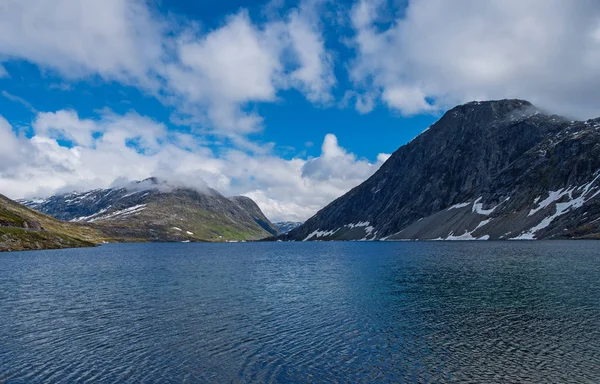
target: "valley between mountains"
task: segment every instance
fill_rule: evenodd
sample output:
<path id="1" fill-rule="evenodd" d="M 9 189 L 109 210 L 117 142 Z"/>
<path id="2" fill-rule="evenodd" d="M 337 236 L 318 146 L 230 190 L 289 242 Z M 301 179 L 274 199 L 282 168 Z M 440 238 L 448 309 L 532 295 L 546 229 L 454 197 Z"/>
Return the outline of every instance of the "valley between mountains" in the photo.
<path id="1" fill-rule="evenodd" d="M 171 185 L 163 180 L 152 178 L 111 188 L 69 193 L 38 199 L 23 199 L 16 202 L 0 196 L 0 250 L 20 250 L 90 246 L 103 242 L 167 241 L 171 242 L 280 240 L 289 241 L 342 240 L 526 240 L 549 239 L 600 239 L 600 119 L 576 121 L 548 113 L 523 100 L 499 100 L 468 103 L 451 109 L 437 122 L 413 140 L 399 148 L 369 179 L 329 204 L 303 224 L 294 222 L 272 223 L 253 200 L 244 196 L 226 197 L 209 187 L 202 191 Z"/>

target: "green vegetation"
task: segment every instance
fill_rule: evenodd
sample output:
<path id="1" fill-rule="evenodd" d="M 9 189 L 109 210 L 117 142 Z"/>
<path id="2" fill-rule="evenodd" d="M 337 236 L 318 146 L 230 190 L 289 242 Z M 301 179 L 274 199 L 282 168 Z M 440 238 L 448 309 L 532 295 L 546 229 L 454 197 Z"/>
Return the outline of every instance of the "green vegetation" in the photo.
<path id="1" fill-rule="evenodd" d="M 95 245 L 89 242 L 74 238 L 66 235 L 48 231 L 27 229 L 23 228 L 3 227 L 0 230 L 0 251 L 30 250 L 51 249 L 56 249 L 78 247 L 90 247 Z"/>
<path id="2" fill-rule="evenodd" d="M 24 219 L 15 214 L 7 209 L 0 207 L 0 225 L 5 226 L 18 227 L 22 227 L 24 223 Z"/>
<path id="3" fill-rule="evenodd" d="M 78 223 L 61 221 L 26 207 L 0 195 L 0 251 L 12 250 L 45 249 L 90 246 L 104 242 L 118 242 L 179 241 L 202 242 L 249 241 L 262 239 L 272 234 L 267 231 L 270 223 L 251 199 L 238 198 L 233 201 L 218 194 L 203 194 L 190 190 L 181 189 L 170 193 L 156 193 L 146 197 L 137 204 L 144 207 L 133 214 L 118 214 L 127 207 L 115 206 L 105 214 L 108 218 L 98 220 L 92 223 Z"/>
<path id="4" fill-rule="evenodd" d="M 74 247 L 88 247 L 109 239 L 96 229 L 89 226 L 63 222 L 23 206 L 5 197 L 0 194 L 0 251 L 46 249 L 54 249 Z"/>

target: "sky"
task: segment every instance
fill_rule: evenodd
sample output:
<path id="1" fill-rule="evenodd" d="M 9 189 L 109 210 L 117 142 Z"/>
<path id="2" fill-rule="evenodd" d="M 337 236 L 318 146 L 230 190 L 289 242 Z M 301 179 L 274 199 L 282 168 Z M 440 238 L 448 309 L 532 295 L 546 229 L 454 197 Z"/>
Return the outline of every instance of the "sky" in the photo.
<path id="1" fill-rule="evenodd" d="M 314 0 L 147 0 L 0 0 L 0 192 L 12 198 L 41 197 L 69 191 L 111 187 L 117 181 L 160 177 L 177 184 L 197 188 L 209 186 L 226 195 L 243 195 L 253 198 L 272 221 L 302 221 L 373 174 L 392 153 L 435 122 L 447 109 L 467 101 L 508 98 L 523 98 L 551 112 L 580 120 L 600 116 L 600 5 L 597 0 L 366 0 L 344 1 Z"/>

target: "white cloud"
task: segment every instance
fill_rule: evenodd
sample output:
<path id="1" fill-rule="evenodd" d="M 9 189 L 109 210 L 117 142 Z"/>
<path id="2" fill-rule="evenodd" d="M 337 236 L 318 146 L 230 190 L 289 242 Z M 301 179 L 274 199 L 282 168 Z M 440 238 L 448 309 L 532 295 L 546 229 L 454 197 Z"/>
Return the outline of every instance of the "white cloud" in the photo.
<path id="1" fill-rule="evenodd" d="M 257 29 L 250 20 L 246 12 L 242 12 L 230 18 L 224 26 L 202 37 L 195 36 L 181 39 L 178 43 L 178 56 L 181 61 L 170 69 L 179 73 L 180 79 L 195 79 L 192 83 L 179 82 L 175 80 L 171 81 L 172 87 L 188 96 L 193 102 L 210 96 L 215 96 L 219 99 L 235 102 L 246 102 L 251 100 L 262 101 L 269 101 L 274 99 L 276 91 L 273 77 L 281 68 L 277 53 L 266 44 L 263 32 Z"/>
<path id="2" fill-rule="evenodd" d="M 266 40 L 265 33 L 254 26 L 245 11 L 230 18 L 224 26 L 204 36 L 195 35 L 190 32 L 179 38 L 176 49 L 178 61 L 166 66 L 164 75 L 167 81 L 168 89 L 184 107 L 183 111 L 193 115 L 203 114 L 220 129 L 244 133 L 256 131 L 260 126 L 262 119 L 256 115 L 242 113 L 240 107 L 249 102 L 265 101 L 274 101 L 277 90 L 276 79 L 282 68 L 277 47 L 273 48 Z"/>
<path id="3" fill-rule="evenodd" d="M 340 187 L 343 189 L 347 182 L 357 185 L 368 177 L 371 173 L 372 165 L 365 161 L 357 160 L 354 154 L 347 153 L 345 149 L 339 146 L 336 135 L 331 134 L 327 134 L 321 148 L 321 157 L 310 159 L 302 166 L 302 176 L 315 180 L 324 181 L 329 181 L 332 187 Z"/>
<path id="4" fill-rule="evenodd" d="M 172 182 L 201 189 L 208 185 L 227 195 L 245 195 L 255 199 L 267 216 L 274 220 L 305 220 L 325 205 L 361 182 L 375 171 L 389 155 L 380 154 L 375 164 L 359 159 L 338 145 L 336 136 L 330 134 L 325 137 L 320 157 L 307 159 L 299 158 L 288 160 L 271 155 L 252 155 L 232 149 L 218 156 L 198 142 L 196 137 L 183 133 L 170 132 L 165 125 L 133 112 L 120 116 L 105 109 L 96 119 L 82 119 L 73 111 L 60 110 L 52 113 L 39 113 L 31 124 L 35 135 L 30 139 L 18 137 L 6 120 L 0 117 L 0 183 L 3 193 L 14 198 L 26 196 L 46 196 L 57 192 L 77 189 L 84 190 L 109 186 L 119 179 L 139 180 L 152 176 L 162 177 Z M 68 139 L 75 144 L 69 148 L 58 144 L 59 139 Z"/>
<path id="5" fill-rule="evenodd" d="M 600 3 L 592 0 L 571 1 L 567 0 L 462 0 L 455 2 L 443 0 L 427 0 L 411 1 L 402 16 L 391 23 L 379 23 L 382 18 L 394 13 L 382 0 L 361 0 L 354 5 L 351 17 L 356 34 L 352 42 L 358 54 L 350 69 L 350 77 L 358 87 L 379 94 L 380 100 L 389 107 L 408 115 L 440 109 L 470 100 L 512 97 L 524 98 L 558 113 L 587 117 L 600 115 L 600 109 L 596 101 L 600 96 Z"/>
<path id="6" fill-rule="evenodd" d="M 204 34 L 189 29 L 179 37 L 176 44 L 176 61 L 165 66 L 163 74 L 167 84 L 167 90 L 181 107 L 180 111 L 200 121 L 212 123 L 225 135 L 245 134 L 262 130 L 263 119 L 255 113 L 243 111 L 245 105 L 252 102 L 275 102 L 278 91 L 295 87 L 314 103 L 326 103 L 332 99 L 331 91 L 336 82 L 331 54 L 327 50 L 314 9 L 305 2 L 297 9 L 293 9 L 283 20 L 272 20 L 262 25 L 254 24 L 245 10 L 228 18 L 225 24 L 219 28 Z"/>
<path id="7" fill-rule="evenodd" d="M 201 32 L 196 21 L 190 20 L 179 25 L 164 17 L 154 14 L 145 0 L 82 1 L 78 0 L 7 0 L 2 5 L 0 16 L 0 61 L 23 59 L 53 71 L 72 81 L 98 76 L 106 80 L 136 86 L 153 95 L 169 106 L 175 106 L 180 115 L 188 122 L 225 136 L 247 134 L 262 129 L 262 117 L 246 109 L 247 103 L 274 102 L 281 89 L 297 88 L 311 101 L 320 103 L 329 101 L 331 89 L 335 82 L 330 54 L 326 51 L 316 8 L 320 4 L 306 0 L 282 18 L 259 24 L 252 21 L 245 9 L 231 16 L 218 28 Z M 0 77 L 5 73 L 0 66 Z"/>
<path id="8" fill-rule="evenodd" d="M 69 110 L 62 110 L 54 113 L 42 113 L 38 114 L 36 119 L 33 124 L 34 129 L 38 135 L 55 139 L 66 139 L 71 141 L 76 145 L 81 145 L 90 146 L 93 140 L 92 135 L 99 128 L 94 121 L 88 120 L 80 120 L 75 111 Z"/>
<path id="9" fill-rule="evenodd" d="M 18 137 L 16 135 L 8 121 L 4 117 L 0 116 L 0 164 L 3 164 L 7 169 L 18 164 L 19 157 L 19 153 L 22 147 Z"/>
<path id="10" fill-rule="evenodd" d="M 292 11 L 289 16 L 288 31 L 297 60 L 300 66 L 291 73 L 292 82 L 305 93 L 308 99 L 313 102 L 327 102 L 332 99 L 331 90 L 336 83 L 335 76 L 333 70 L 333 58 L 331 53 L 326 50 L 323 36 L 319 33 L 318 16 L 314 14 L 315 10 L 305 5 L 300 11 L 296 10 Z"/>
<path id="11" fill-rule="evenodd" d="M 148 73 L 152 70 L 151 64 L 159 61 L 163 52 L 161 40 L 162 32 L 160 23 L 153 20 L 145 2 L 140 0 L 114 0 L 92 1 L 64 0 L 34 0 L 25 2 L 18 0 L 7 0 L 3 2 L 0 14 L 0 55 L 6 58 L 25 59 L 46 68 L 58 71 L 64 77 L 72 79 L 94 75 L 98 75 L 105 79 L 131 82 L 150 86 Z"/>

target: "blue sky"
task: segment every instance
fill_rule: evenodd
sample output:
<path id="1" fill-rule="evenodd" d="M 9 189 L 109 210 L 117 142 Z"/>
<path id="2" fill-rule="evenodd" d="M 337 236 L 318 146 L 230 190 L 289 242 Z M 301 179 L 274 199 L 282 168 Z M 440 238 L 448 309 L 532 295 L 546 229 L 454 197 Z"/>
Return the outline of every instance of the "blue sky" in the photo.
<path id="1" fill-rule="evenodd" d="M 441 112 L 406 116 L 380 105 L 366 114 L 344 104 L 344 94 L 351 86 L 345 76 L 345 64 L 352 60 L 351 48 L 338 41 L 337 29 L 330 26 L 326 31 L 329 35 L 327 41 L 336 48 L 336 60 L 333 67 L 337 83 L 331 90 L 334 100 L 326 105 L 316 105 L 308 100 L 298 90 L 280 90 L 274 103 L 249 102 L 244 108 L 256 111 L 265 120 L 261 132 L 251 137 L 258 142 L 275 143 L 274 151 L 285 159 L 296 156 L 319 156 L 321 143 L 326 134 L 334 133 L 344 146 L 360 157 L 375 161 L 379 153 L 390 153 L 417 135 L 438 118 Z M 5 62 L 4 67 L 12 75 L 0 79 L 0 88 L 10 96 L 0 99 L 0 107 L 5 118 L 15 125 L 29 125 L 36 115 L 35 111 L 54 111 L 66 108 L 76 110 L 81 118 L 94 118 L 98 109 L 109 108 L 117 113 L 125 113 L 130 110 L 165 123 L 173 130 L 187 130 L 185 125 L 174 124 L 169 118 L 176 108 L 162 103 L 153 96 L 136 87 L 116 82 L 107 82 L 94 76 L 74 81 L 65 79 L 50 68 L 40 67 L 28 61 L 16 59 Z M 204 30 L 211 31 L 223 26 L 230 15 L 247 10 L 257 23 L 269 23 L 265 9 L 275 8 L 272 4 L 262 1 L 191 1 L 170 0 L 153 3 L 152 11 L 181 20 L 199 22 Z M 285 15 L 296 1 L 278 9 L 278 13 Z M 377 134 L 365 134 L 365 129 L 376 129 Z M 18 98 L 26 101 L 31 107 L 18 102 Z M 336 26 L 343 30 L 347 28 Z"/>
<path id="2" fill-rule="evenodd" d="M 6 1 L 0 17 L 0 193 L 13 197 L 40 196 L 72 190 L 109 187 L 117 180 L 161 176 L 175 183 L 200 188 L 210 186 L 227 195 L 243 194 L 254 199 L 272 220 L 305 220 L 323 206 L 370 176 L 400 146 L 411 140 L 454 105 L 473 100 L 517 97 L 527 99 L 551 111 L 581 119 L 600 115 L 596 101 L 600 95 L 600 4 L 591 0 L 522 0 L 489 1 L 464 0 L 451 4 L 445 0 L 259 1 L 107 0 L 99 3 L 74 0 Z"/>

